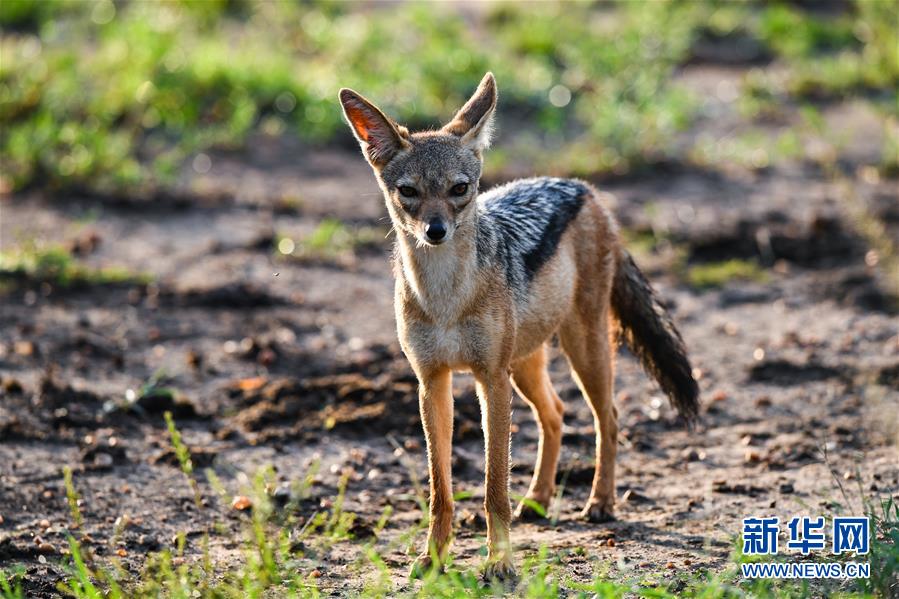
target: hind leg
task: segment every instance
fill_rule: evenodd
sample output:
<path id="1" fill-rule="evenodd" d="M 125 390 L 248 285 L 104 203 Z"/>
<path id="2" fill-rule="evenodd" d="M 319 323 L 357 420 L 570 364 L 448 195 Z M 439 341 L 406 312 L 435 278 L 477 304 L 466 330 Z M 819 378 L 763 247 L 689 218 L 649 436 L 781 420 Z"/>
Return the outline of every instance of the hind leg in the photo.
<path id="1" fill-rule="evenodd" d="M 596 434 L 594 478 L 590 497 L 581 515 L 594 523 L 613 519 L 615 492 L 615 462 L 617 451 L 617 412 L 612 399 L 614 379 L 612 345 L 610 341 L 610 327 L 608 307 L 598 314 L 593 313 L 586 322 L 583 314 L 574 315 L 565 323 L 560 331 L 562 347 L 571 365 L 574 378 L 593 412 Z"/>
<path id="2" fill-rule="evenodd" d="M 555 479 L 561 444 L 562 428 L 563 404 L 553 388 L 546 369 L 546 360 L 545 347 L 541 346 L 538 350 L 512 365 L 512 380 L 519 393 L 531 407 L 538 425 L 539 435 L 537 460 L 533 477 L 525 498 L 547 509 L 555 492 Z M 530 519 L 540 515 L 524 501 L 515 510 L 515 518 Z"/>

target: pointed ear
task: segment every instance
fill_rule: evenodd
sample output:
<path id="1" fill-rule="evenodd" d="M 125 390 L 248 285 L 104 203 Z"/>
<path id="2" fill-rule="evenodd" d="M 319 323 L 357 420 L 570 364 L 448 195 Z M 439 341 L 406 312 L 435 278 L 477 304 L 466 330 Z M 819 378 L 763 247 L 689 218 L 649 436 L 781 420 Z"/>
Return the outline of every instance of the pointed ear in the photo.
<path id="1" fill-rule="evenodd" d="M 444 131 L 461 137 L 463 142 L 479 152 L 489 146 L 493 122 L 493 117 L 497 100 L 497 92 L 495 79 L 492 73 L 488 72 L 481 81 L 478 88 L 465 105 L 457 112 L 452 121 L 443 127 Z"/>
<path id="2" fill-rule="evenodd" d="M 342 88 L 339 93 L 339 98 L 342 105 L 345 118 L 359 142 L 366 157 L 373 166 L 378 167 L 383 166 L 401 150 L 409 146 L 409 142 L 405 140 L 400 128 L 380 110 L 361 95 L 347 88 Z"/>

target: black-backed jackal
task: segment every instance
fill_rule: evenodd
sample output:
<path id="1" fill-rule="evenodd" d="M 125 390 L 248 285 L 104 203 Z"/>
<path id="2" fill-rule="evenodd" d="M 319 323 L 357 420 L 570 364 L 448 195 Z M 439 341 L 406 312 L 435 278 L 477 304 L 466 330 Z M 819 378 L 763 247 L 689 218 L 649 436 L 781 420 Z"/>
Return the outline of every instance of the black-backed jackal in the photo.
<path id="1" fill-rule="evenodd" d="M 430 482 L 430 520 L 427 549 L 414 565 L 420 570 L 446 558 L 452 527 L 451 450 L 453 418 L 452 371 L 470 371 L 475 376 L 486 441 L 486 480 L 485 501 L 489 551 L 485 576 L 502 578 L 514 575 L 509 529 L 513 514 L 509 500 L 510 416 L 513 385 L 534 411 L 540 430 L 537 464 L 526 498 L 514 513 L 518 517 L 532 516 L 531 501 L 546 508 L 554 494 L 564 406 L 547 377 L 545 343 L 557 333 L 578 386 L 592 409 L 596 431 L 596 464 L 592 490 L 582 516 L 596 522 L 612 517 L 615 494 L 614 472 L 617 441 L 617 411 L 613 404 L 613 357 L 620 336 L 689 421 L 698 413 L 698 390 L 681 336 L 642 273 L 621 245 L 615 221 L 592 186 L 579 180 L 544 178 L 521 180 L 478 194 L 483 152 L 488 145 L 497 96 L 494 76 L 488 72 L 473 96 L 448 124 L 436 131 L 410 133 L 356 92 L 344 88 L 339 95 L 345 115 L 381 187 L 397 238 L 395 264 L 395 308 L 400 342 L 418 378 L 420 409 L 428 450 Z"/>

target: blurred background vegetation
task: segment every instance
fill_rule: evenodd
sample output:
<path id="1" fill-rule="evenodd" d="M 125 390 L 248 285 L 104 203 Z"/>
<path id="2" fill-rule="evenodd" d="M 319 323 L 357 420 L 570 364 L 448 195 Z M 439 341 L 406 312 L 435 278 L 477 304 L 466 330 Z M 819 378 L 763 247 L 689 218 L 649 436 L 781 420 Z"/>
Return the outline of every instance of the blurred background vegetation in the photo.
<path id="1" fill-rule="evenodd" d="M 748 69 L 739 108 L 748 119 L 766 119 L 782 105 L 805 106 L 806 123 L 817 123 L 815 105 L 854 97 L 870 105 L 883 117 L 885 133 L 876 169 L 894 175 L 899 163 L 899 50 L 899 3 L 887 0 L 860 0 L 808 6 L 802 3 L 705 1 L 429 4 L 417 3 L 359 4 L 332 1 L 172 0 L 161 1 L 5 0 L 0 4 L 0 122 L 2 126 L 0 191 L 14 191 L 36 186 L 103 193 L 149 193 L 172 184 L 185 163 L 200 150 L 240 148 L 251 134 L 294 135 L 314 143 L 348 139 L 335 99 L 338 87 L 351 86 L 371 97 L 401 121 L 412 126 L 432 126 L 457 108 L 487 69 L 495 72 L 501 85 L 504 135 L 511 139 L 491 155 L 487 172 L 498 173 L 513 166 L 579 175 L 628 172 L 659 162 L 743 161 L 754 167 L 804 154 L 801 135 L 789 130 L 772 141 L 751 131 L 724 147 L 702 138 L 685 143 L 677 134 L 690 126 L 702 102 L 673 76 L 679 67 L 699 59 L 702 47 L 736 52 L 739 61 L 778 62 L 777 77 L 762 69 Z"/>

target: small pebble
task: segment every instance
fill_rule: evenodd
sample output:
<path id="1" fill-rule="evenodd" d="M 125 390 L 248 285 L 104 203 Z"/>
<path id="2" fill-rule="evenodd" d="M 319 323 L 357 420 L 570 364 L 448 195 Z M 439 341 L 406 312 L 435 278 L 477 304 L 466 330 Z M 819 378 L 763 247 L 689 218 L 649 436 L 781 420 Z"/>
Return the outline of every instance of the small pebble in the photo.
<path id="1" fill-rule="evenodd" d="M 202 366 L 203 360 L 203 356 L 199 353 L 194 350 L 188 350 L 186 357 L 186 361 L 189 366 L 194 369 L 198 369 Z"/>
<path id="2" fill-rule="evenodd" d="M 704 457 L 704 452 L 700 453 L 700 452 L 693 448 L 689 448 L 682 451 L 682 458 L 690 462 L 700 461 Z"/>
<path id="3" fill-rule="evenodd" d="M 234 497 L 231 504 L 232 509 L 240 511 L 244 511 L 252 507 L 252 502 L 250 498 L 246 496 L 239 495 Z"/>
<path id="4" fill-rule="evenodd" d="M 622 502 L 629 503 L 638 503 L 647 501 L 649 499 L 643 495 L 632 489 L 627 489 L 624 493 L 621 498 Z"/>
<path id="5" fill-rule="evenodd" d="M 10 378 L 3 381 L 3 388 L 6 393 L 11 395 L 14 394 L 21 394 L 24 390 L 20 382 L 14 378 Z"/>
<path id="6" fill-rule="evenodd" d="M 768 396 L 760 396 L 755 401 L 755 406 L 761 408 L 768 407 L 772 405 L 772 399 Z"/>
<path id="7" fill-rule="evenodd" d="M 269 348 L 264 348 L 258 355 L 257 360 L 261 365 L 266 366 L 271 366 L 277 359 L 277 354 L 273 350 Z"/>
<path id="8" fill-rule="evenodd" d="M 33 355 L 35 350 L 35 346 L 33 342 L 29 341 L 16 341 L 14 344 L 14 352 L 19 355 L 24 356 L 29 356 Z"/>

